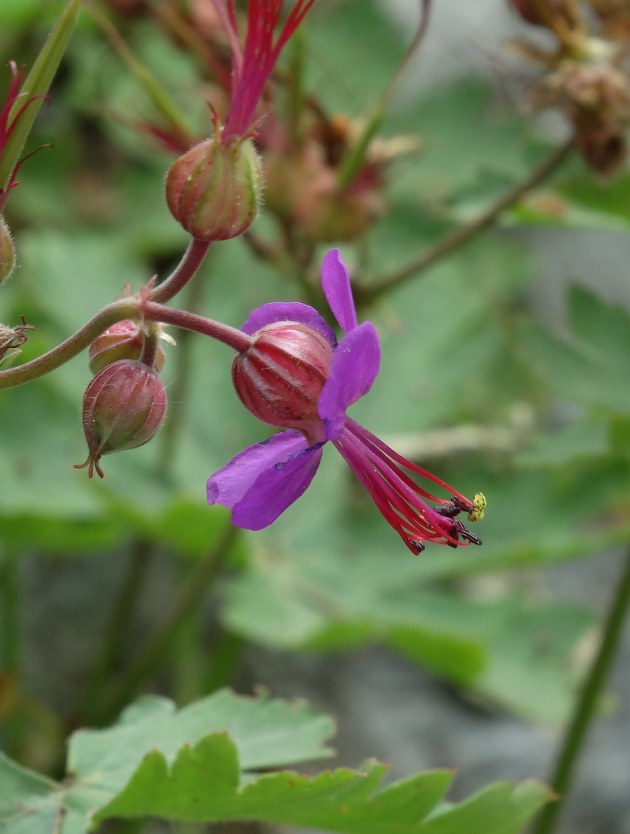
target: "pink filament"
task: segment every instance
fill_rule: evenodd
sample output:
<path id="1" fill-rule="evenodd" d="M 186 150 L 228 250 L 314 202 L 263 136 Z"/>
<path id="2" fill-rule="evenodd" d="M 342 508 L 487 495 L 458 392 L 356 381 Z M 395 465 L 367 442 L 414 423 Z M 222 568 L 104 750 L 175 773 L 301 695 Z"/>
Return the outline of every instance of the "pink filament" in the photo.
<path id="1" fill-rule="evenodd" d="M 417 473 L 442 486 L 454 495 L 460 497 L 459 493 L 444 482 L 403 458 L 354 421 L 347 419 L 345 431 L 334 444 L 374 501 L 386 521 L 393 527 L 413 553 L 419 553 L 418 541 L 435 541 L 455 546 L 468 545 L 449 533 L 453 520 L 440 515 L 424 501 L 422 497 L 448 505 L 448 500 L 435 497 L 417 484 L 399 468 L 398 464 Z M 462 501 L 472 507 L 470 501 L 461 496 Z"/>
<path id="2" fill-rule="evenodd" d="M 267 80 L 273 69 L 283 47 L 313 4 L 315 0 L 298 0 L 289 14 L 274 44 L 274 33 L 282 11 L 282 0 L 248 0 L 248 22 L 244 50 L 238 43 L 234 0 L 212 0 L 226 29 L 232 50 L 233 65 L 232 72 L 232 99 L 222 138 L 226 144 L 237 138 L 245 136 L 251 128 L 257 105 Z"/>

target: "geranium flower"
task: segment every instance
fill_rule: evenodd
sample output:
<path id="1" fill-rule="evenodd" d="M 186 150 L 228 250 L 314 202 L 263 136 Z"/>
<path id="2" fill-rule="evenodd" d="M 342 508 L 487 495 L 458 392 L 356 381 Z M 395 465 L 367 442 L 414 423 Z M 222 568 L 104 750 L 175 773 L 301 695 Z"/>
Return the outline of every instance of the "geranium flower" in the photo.
<path id="1" fill-rule="evenodd" d="M 252 346 L 234 359 L 233 376 L 238 395 L 251 412 L 268 423 L 289 428 L 242 451 L 207 481 L 208 504 L 218 503 L 231 509 L 233 524 L 253 531 L 267 527 L 308 488 L 319 466 L 324 446 L 329 442 L 335 446 L 374 501 L 386 521 L 393 527 L 414 554 L 423 551 L 426 540 L 452 546 L 481 542 L 455 517 L 464 511 L 472 521 L 482 518 L 486 500 L 479 492 L 472 501 L 435 476 L 402 457 L 345 413 L 351 405 L 369 392 L 380 367 L 380 342 L 372 322 L 358 323 L 348 273 L 337 250 L 330 251 L 323 260 L 321 284 L 331 310 L 344 335 L 338 343 L 333 331 L 316 310 L 299 302 L 265 304 L 252 312 L 241 329 L 253 337 Z M 410 474 L 437 485 L 449 493 L 451 498 L 437 497 L 415 481 Z"/>
<path id="2" fill-rule="evenodd" d="M 277 61 L 283 47 L 299 25 L 313 4 L 315 0 L 297 0 L 290 12 L 278 36 L 274 38 L 274 33 L 283 9 L 283 0 L 248 0 L 247 31 L 243 49 L 239 41 L 234 0 L 213 0 L 214 7 L 220 17 L 229 39 L 232 55 L 231 104 L 222 134 L 222 143 L 228 144 L 235 139 L 248 135 L 255 120 L 256 109 L 266 83 Z"/>

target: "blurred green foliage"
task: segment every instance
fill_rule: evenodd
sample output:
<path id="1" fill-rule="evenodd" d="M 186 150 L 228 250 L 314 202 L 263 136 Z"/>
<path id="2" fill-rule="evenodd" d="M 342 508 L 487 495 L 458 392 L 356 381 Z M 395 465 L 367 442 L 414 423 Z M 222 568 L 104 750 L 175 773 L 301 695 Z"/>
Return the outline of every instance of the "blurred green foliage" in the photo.
<path id="1" fill-rule="evenodd" d="M 597 553 L 630 534 L 629 471 L 630 397 L 624 382 L 630 369 L 629 313 L 581 288 L 569 292 L 566 328 L 551 329 L 526 302 L 531 273 L 526 251 L 511 235 L 491 232 L 362 311 L 377 323 L 383 346 L 382 371 L 370 395 L 353 410 L 354 417 L 394 444 L 403 437 L 424 465 L 468 493 L 482 488 L 489 500 L 487 518 L 479 528 L 485 547 L 454 552 L 432 548 L 412 559 L 330 448 L 312 489 L 268 531 L 244 535 L 218 586 L 220 626 L 227 635 L 289 651 L 348 651 L 365 643 L 380 642 L 485 702 L 537 720 L 558 721 L 567 716 L 580 670 L 574 649 L 593 624 L 591 613 L 533 592 L 520 569 L 542 570 L 551 564 Z M 81 395 L 89 380 L 86 358 L 78 358 L 45 379 L 0 395 L 0 549 L 7 553 L 90 557 L 141 539 L 167 550 L 183 573 L 208 556 L 228 521 L 225 511 L 205 506 L 205 479 L 238 451 L 269 433 L 242 408 L 230 386 L 230 354 L 222 344 L 174 333 L 181 345 L 171 349 L 163 376 L 174 395 L 169 408 L 177 430 L 138 450 L 104 460 L 106 479 L 96 484 L 71 467 L 86 457 L 80 422 Z M 170 159 L 124 122 L 142 121 L 153 113 L 150 99 L 85 11 L 27 148 L 52 143 L 25 164 L 6 215 L 15 237 L 21 268 L 0 294 L 0 322 L 17 322 L 22 315 L 37 327 L 20 360 L 31 359 L 58 343 L 130 284 L 135 288 L 175 264 L 187 241 L 166 210 L 161 183 Z M 344 258 L 356 272 L 378 282 L 517 182 L 549 150 L 527 122 L 483 85 L 467 79 L 398 106 L 385 124 L 386 133 L 419 135 L 422 149 L 395 162 L 390 173 L 388 212 L 357 245 L 343 247 Z M 453 809 L 434 810 L 440 790 L 423 807 L 419 797 L 448 781 L 445 775 L 425 775 L 374 794 L 383 771 L 372 764 L 358 773 L 336 771 L 304 783 L 304 804 L 267 816 L 257 808 L 288 800 L 287 776 L 242 775 L 255 802 L 234 796 L 228 817 L 249 816 L 341 831 L 386 832 L 375 809 L 410 805 L 409 832 L 518 832 L 542 800 L 541 789 L 498 787 Z M 146 735 L 127 763 L 125 777 L 99 794 L 96 806 L 84 791 L 98 762 L 74 770 L 72 755 L 83 735 L 71 742 L 70 770 L 81 778 L 68 797 L 67 834 L 85 830 L 85 811 L 111 801 L 111 815 L 160 814 L 196 819 L 226 818 L 211 805 L 195 816 L 195 795 L 173 800 L 178 771 L 217 761 L 215 777 L 233 789 L 248 765 L 242 740 L 208 735 L 200 728 L 167 749 Z M 318 6 L 306 30 L 307 84 L 331 111 L 361 116 L 395 70 L 405 43 L 372 1 L 348 0 Z M 188 298 L 198 311 L 238 327 L 253 306 L 272 300 L 305 298 L 298 270 L 283 273 L 254 255 L 246 243 L 235 241 L 214 247 Z M 531 224 L 628 229 L 628 176 L 597 184 L 573 161 L 564 173 L 506 213 L 505 227 Z M 120 20 L 126 41 L 190 120 L 191 130 L 208 130 L 209 120 L 198 86 L 195 60 L 167 41 L 158 26 Z M 5 0 L 0 5 L 0 54 L 30 66 L 61 3 Z M 41 795 L 41 831 L 50 831 L 59 811 L 60 787 L 6 763 L 3 772 L 24 802 Z M 283 742 L 279 759 L 256 759 L 253 769 L 314 757 L 311 745 L 292 757 Z M 142 702 L 115 732 L 130 733 L 142 710 L 168 708 L 156 701 Z M 345 825 L 331 804 L 346 792 L 351 812 Z M 264 215 L 255 232 L 273 242 L 278 228 Z M 18 815 L 6 832 L 26 832 L 30 823 Z M 462 426 L 468 431 L 464 445 L 451 441 Z M 428 454 L 425 433 L 441 441 Z M 486 593 L 498 574 L 502 593 Z M 178 745 L 192 744 L 173 763 Z M 145 803 L 153 791 L 163 804 Z M 161 751 L 140 762 L 154 745 Z M 215 729 L 232 730 L 228 718 Z"/>

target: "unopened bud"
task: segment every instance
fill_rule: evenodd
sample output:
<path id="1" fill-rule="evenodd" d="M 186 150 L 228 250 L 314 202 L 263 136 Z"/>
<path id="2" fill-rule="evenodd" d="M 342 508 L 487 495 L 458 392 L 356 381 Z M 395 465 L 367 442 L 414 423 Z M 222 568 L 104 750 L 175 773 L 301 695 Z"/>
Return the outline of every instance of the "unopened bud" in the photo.
<path id="1" fill-rule="evenodd" d="M 16 262 L 16 253 L 11 233 L 2 215 L 0 215 L 0 284 L 11 276 L 15 268 Z"/>
<path id="2" fill-rule="evenodd" d="M 318 403 L 322 389 L 328 377 L 333 351 L 332 347 L 323 335 L 304 324 L 291 322 L 278 322 L 264 327 L 254 334 L 251 347 L 236 357 L 232 367 L 233 382 L 238 396 L 247 409 L 261 420 L 271 425 L 302 430 L 313 443 L 321 435 L 321 421 L 318 414 Z"/>
<path id="3" fill-rule="evenodd" d="M 193 238 L 205 241 L 216 241 L 229 239 L 238 236 L 247 230 L 257 216 L 262 186 L 262 172 L 259 158 L 251 139 L 238 140 L 226 145 L 217 139 L 207 139 L 191 148 L 174 162 L 168 172 L 166 180 L 166 197 L 169 208 L 174 217 Z"/>
<path id="4" fill-rule="evenodd" d="M 597 128 L 584 130 L 576 129 L 575 137 L 577 145 L 586 163 L 590 169 L 604 176 L 610 176 L 617 172 L 623 165 L 627 156 L 627 146 L 623 129 L 616 124 L 598 126 Z"/>
<path id="5" fill-rule="evenodd" d="M 98 463 L 102 456 L 114 452 L 136 448 L 146 443 L 157 433 L 165 417 L 167 401 L 164 387 L 156 371 L 142 362 L 124 359 L 108 365 L 93 378 L 84 394 L 82 420 L 88 446 L 88 456 L 85 462 L 74 468 L 88 468 L 89 477 L 93 476 L 94 469 L 100 477 L 105 477 Z"/>
<path id="6" fill-rule="evenodd" d="M 106 330 L 93 341 L 89 348 L 89 365 L 91 372 L 95 374 L 108 365 L 122 359 L 139 360 L 142 353 L 145 335 L 141 326 L 132 320 L 124 320 L 117 322 Z M 166 358 L 162 348 L 158 343 L 153 367 L 159 372 L 163 366 Z"/>

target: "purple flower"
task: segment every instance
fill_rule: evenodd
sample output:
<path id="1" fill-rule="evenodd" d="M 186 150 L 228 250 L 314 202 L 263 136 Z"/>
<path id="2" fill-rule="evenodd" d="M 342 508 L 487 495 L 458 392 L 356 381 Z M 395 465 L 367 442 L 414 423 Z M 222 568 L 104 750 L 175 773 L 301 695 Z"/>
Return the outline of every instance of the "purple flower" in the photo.
<path id="1" fill-rule="evenodd" d="M 370 390 L 380 367 L 380 345 L 375 326 L 369 321 L 358 324 L 348 273 L 336 249 L 326 254 L 322 267 L 322 286 L 331 310 L 344 335 L 341 342 L 315 309 L 300 303 L 268 303 L 254 310 L 241 329 L 254 337 L 252 347 L 236 357 L 233 368 L 233 378 L 238 395 L 249 410 L 268 423 L 290 428 L 247 448 L 209 478 L 207 485 L 208 504 L 218 503 L 231 509 L 233 524 L 253 531 L 267 527 L 307 489 L 317 471 L 326 442 L 333 444 L 371 496 L 381 513 L 413 553 L 422 552 L 426 540 L 455 547 L 467 543 L 482 544 L 456 517 L 464 511 L 472 521 L 482 518 L 486 500 L 480 492 L 471 501 L 435 476 L 402 457 L 345 414 L 348 408 Z M 451 499 L 434 496 L 412 478 L 409 472 L 450 492 Z M 432 508 L 426 501 L 438 503 Z"/>

